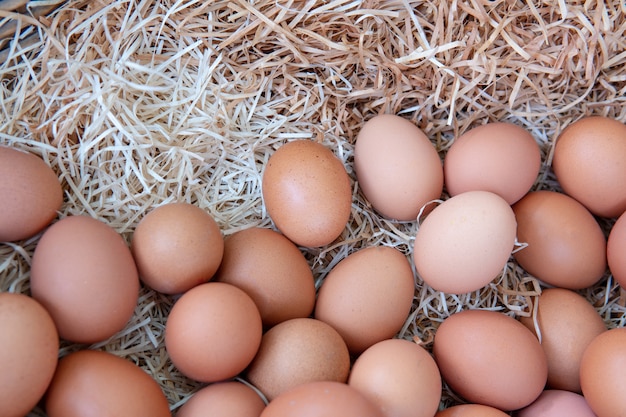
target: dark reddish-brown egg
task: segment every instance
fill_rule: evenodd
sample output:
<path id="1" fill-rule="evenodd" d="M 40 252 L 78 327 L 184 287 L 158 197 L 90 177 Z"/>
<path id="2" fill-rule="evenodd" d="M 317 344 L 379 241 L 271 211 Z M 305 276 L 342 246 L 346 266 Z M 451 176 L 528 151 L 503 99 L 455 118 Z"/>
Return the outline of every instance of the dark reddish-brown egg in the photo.
<path id="1" fill-rule="evenodd" d="M 63 218 L 48 228 L 39 241 L 33 255 L 30 280 L 32 296 L 42 304 L 52 316 L 61 338 L 78 343 L 93 343 L 105 340 L 124 328 L 131 318 L 137 304 L 139 285 L 137 269 L 128 246 L 120 234 L 107 224 L 89 216 L 77 215 Z"/>
<path id="2" fill-rule="evenodd" d="M 296 245 L 283 235 L 271 229 L 254 227 L 234 233 L 226 238 L 222 262 L 214 280 L 231 284 L 243 289 L 255 302 L 260 312 L 264 325 L 269 327 L 286 320 L 299 317 L 309 317 L 313 310 L 315 301 L 315 288 L 312 270 L 303 254 Z"/>
<path id="3" fill-rule="evenodd" d="M 0 415 L 4 417 L 23 417 L 39 402 L 52 379 L 57 363 L 59 344 L 59 339 L 53 320 L 45 309 L 35 300 L 26 295 L 13 293 L 0 293 Z"/>
<path id="4" fill-rule="evenodd" d="M 0 241 L 14 241 L 28 238 L 40 232 L 54 220 L 63 202 L 63 191 L 59 180 L 54 171 L 40 158 L 33 154 L 5 146 L 0 146 L 0 200 Z"/>

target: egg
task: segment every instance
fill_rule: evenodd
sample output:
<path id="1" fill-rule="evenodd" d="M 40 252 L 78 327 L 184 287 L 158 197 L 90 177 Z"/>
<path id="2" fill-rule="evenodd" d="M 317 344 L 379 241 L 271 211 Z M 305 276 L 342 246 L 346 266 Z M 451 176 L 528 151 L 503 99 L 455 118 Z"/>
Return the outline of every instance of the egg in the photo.
<path id="1" fill-rule="evenodd" d="M 4 292 L 0 292 L 0 370 L 0 415 L 4 417 L 23 417 L 36 405 L 43 396 L 51 381 L 57 364 L 59 345 L 58 334 L 52 319 L 42 305 L 32 298 L 23 294 Z"/>
<path id="2" fill-rule="evenodd" d="M 299 385 L 285 392 L 270 402 L 261 414 L 261 417 L 306 417 L 339 416 L 378 417 L 383 417 L 377 407 L 357 390 L 344 383 L 333 381 L 315 381 Z"/>
<path id="3" fill-rule="evenodd" d="M 413 221 L 417 218 L 421 208 L 431 201 L 440 197 L 443 187 L 443 170 L 441 161 L 436 149 L 424 132 L 413 123 L 403 117 L 391 114 L 384 114 L 373 117 L 364 123 L 357 136 L 354 152 L 354 167 L 359 186 L 363 194 L 375 210 L 383 216 L 394 220 Z"/>
<path id="4" fill-rule="evenodd" d="M 584 397 L 579 394 L 564 390 L 559 390 L 549 389 L 543 391 L 541 395 L 530 405 L 514 413 L 514 417 L 560 417 L 564 416 L 573 417 L 596 417 L 596 414 L 592 411 Z"/>
<path id="5" fill-rule="evenodd" d="M 247 380 L 262 392 L 268 400 L 272 400 L 282 393 L 293 387 L 307 382 L 318 381 L 329 381 L 346 382 L 350 369 L 350 357 L 348 349 L 340 334 L 328 324 L 312 318 L 295 318 L 283 322 L 273 327 L 264 334 L 257 354 L 245 373 Z"/>
<path id="6" fill-rule="evenodd" d="M 283 235 L 271 229 L 254 227 L 235 232 L 225 239 L 223 259 L 214 280 L 234 285 L 244 290 L 256 303 L 265 326 L 270 327 L 289 319 L 310 316 L 313 310 L 316 296 L 312 270 L 303 254 L 296 245 Z"/>
<path id="7" fill-rule="evenodd" d="M 137 265 L 140 278 L 144 284 L 157 291 L 167 294 L 175 294 L 184 292 L 197 285 L 209 281 L 218 269 L 222 259 L 224 248 L 224 243 L 219 226 L 209 213 L 197 206 L 189 203 L 180 202 L 161 205 L 146 214 L 139 222 L 132 236 L 131 250 Z"/>
<path id="8" fill-rule="evenodd" d="M 621 287 L 626 288 L 626 257 L 623 255 L 626 254 L 626 215 L 622 214 L 615 222 L 610 230 L 607 242 L 607 264 L 612 275 L 616 282 L 620 284 Z"/>
<path id="9" fill-rule="evenodd" d="M 265 407 L 265 403 L 258 393 L 251 387 L 241 382 L 235 381 L 226 381 L 207 385 L 196 392 L 190 398 L 179 410 L 176 414 L 176 417 L 204 417 L 208 416 L 231 417 L 259 417 L 262 411 Z"/>
<path id="10" fill-rule="evenodd" d="M 433 417 L 439 406 L 442 390 L 442 383 L 439 370 L 434 360 L 424 348 L 410 341 L 402 339 L 388 339 L 377 343 L 365 350 L 355 361 L 349 376 L 348 384 L 355 388 L 377 405 L 384 417 Z"/>
<path id="11" fill-rule="evenodd" d="M 158 383 L 146 372 L 133 362 L 104 351 L 92 350 L 80 350 L 69 354 L 60 360 L 45 399 L 45 407 L 48 417 L 120 416 L 124 415 L 138 417 L 171 417 L 168 401 Z"/>
<path id="12" fill-rule="evenodd" d="M 624 393 L 626 389 L 626 328 L 612 328 L 600 334 L 588 345 L 583 354 L 580 366 L 580 381 L 583 395 L 594 413 L 599 417 L 612 417 L 626 415 L 626 397 Z"/>
<path id="13" fill-rule="evenodd" d="M 331 150 L 320 143 L 309 140 L 294 140 L 283 145 L 271 155 L 263 172 L 262 183 L 262 197 L 267 212 L 277 228 L 297 245 L 308 247 L 317 247 L 329 244 L 341 235 L 346 226 L 351 214 L 352 194 L 350 179 L 342 162 Z"/>
<path id="14" fill-rule="evenodd" d="M 407 257 L 397 249 L 385 246 L 370 246 L 352 253 L 335 265 L 325 277 L 319 290 L 313 317 L 329 324 L 336 329 L 346 342 L 351 354 L 360 353 L 375 343 L 392 337 L 401 329 L 410 311 L 415 290 L 414 275 Z"/>
<path id="15" fill-rule="evenodd" d="M 208 282 L 194 287 L 186 292 L 176 301 L 167 318 L 165 330 L 165 344 L 168 355 L 176 368 L 187 377 L 202 382 L 215 382 L 233 378 L 248 366 L 256 354 L 261 343 L 262 331 L 261 316 L 253 300 L 242 290 L 230 284 L 219 282 Z"/>
<path id="16" fill-rule="evenodd" d="M 496 408 L 478 404 L 459 404 L 445 409 L 438 412 L 434 417 L 508 417 L 508 414 Z"/>
<path id="17" fill-rule="evenodd" d="M 442 322 L 435 333 L 433 348 L 434 357 L 444 380 L 450 388 L 469 402 L 490 406 L 505 411 L 515 410 L 530 405 L 541 393 L 547 380 L 548 369 L 546 356 L 536 337 L 523 325 L 513 318 L 500 312 L 485 310 L 465 310 L 451 315 Z"/>
<path id="18" fill-rule="evenodd" d="M 61 338 L 76 343 L 93 343 L 106 340 L 124 328 L 132 316 L 137 303 L 140 285 L 136 266 L 129 248 L 122 236 L 106 223 L 85 215 L 67 216 L 56 222 L 45 231 L 35 249 L 32 260 L 30 281 L 32 296 L 45 307 L 53 319 Z"/>
<path id="19" fill-rule="evenodd" d="M 420 226 L 416 235 L 413 250 L 413 259 L 418 274 L 426 284 L 439 291 L 456 294 L 471 292 L 480 289 L 501 274 L 515 245 L 516 235 L 516 220 L 510 205 L 501 197 L 489 191 L 469 191 L 449 198 L 433 209 Z"/>
<path id="20" fill-rule="evenodd" d="M 604 321 L 597 311 L 586 298 L 570 290 L 559 288 L 552 288 L 543 290 L 536 300 L 537 306 L 536 317 L 521 317 L 519 321 L 536 334 L 535 321 L 541 337 L 540 341 L 548 362 L 548 375 L 547 384 L 550 388 L 575 392 L 580 392 L 580 362 L 584 351 L 591 341 L 601 333 L 607 330 Z"/>
<path id="21" fill-rule="evenodd" d="M 522 127 L 512 123 L 502 122 L 492 122 L 475 127 L 462 134 L 453 141 L 445 156 L 444 163 L 444 173 L 445 185 L 448 192 L 452 196 L 468 191 L 482 190 L 492 192 L 499 195 L 510 204 L 515 203 L 531 189 L 539 173 L 541 165 L 541 153 L 538 143 L 528 131 Z"/>
<path id="22" fill-rule="evenodd" d="M 514 258 L 525 271 L 549 285 L 574 290 L 586 288 L 598 282 L 603 276 L 607 266 L 606 255 L 606 239 L 599 224 L 588 210 L 574 199 L 560 192 L 542 190 L 529 193 L 512 207 L 518 223 L 517 231 L 518 241 L 528 246 L 514 253 Z"/>
<path id="23" fill-rule="evenodd" d="M 63 202 L 63 191 L 59 180 L 55 172 L 40 158 L 33 154 L 6 146 L 0 146 L 0 198 L 0 241 L 15 241 L 29 238 L 40 232 L 54 220 Z"/>
<path id="24" fill-rule="evenodd" d="M 552 167 L 558 181 L 565 193 L 577 200 L 595 215 L 608 218 L 619 217 L 626 209 L 626 166 L 623 162 L 626 158 L 626 125 L 612 118 L 601 116 L 588 116 L 582 118 L 566 127 L 557 138 L 555 146 Z"/>

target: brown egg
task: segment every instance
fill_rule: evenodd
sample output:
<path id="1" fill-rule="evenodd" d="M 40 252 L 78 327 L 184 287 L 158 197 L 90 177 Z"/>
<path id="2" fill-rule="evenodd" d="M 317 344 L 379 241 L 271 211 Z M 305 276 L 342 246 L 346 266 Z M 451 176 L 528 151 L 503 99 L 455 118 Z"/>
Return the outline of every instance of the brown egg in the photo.
<path id="1" fill-rule="evenodd" d="M 46 396 L 45 406 L 48 417 L 122 416 L 145 417 L 170 417 L 169 403 L 157 382 L 147 373 L 132 362 L 107 352 L 92 350 L 82 350 L 70 354 L 61 359 Z"/>
<path id="2" fill-rule="evenodd" d="M 598 417 L 591 409 L 583 396 L 566 390 L 559 390 L 549 389 L 543 391 L 541 395 L 530 405 L 514 413 L 514 417 Z"/>
<path id="3" fill-rule="evenodd" d="M 505 200 L 496 194 L 485 191 L 469 191 L 450 198 L 434 208 L 418 229 L 413 250 L 413 258 L 418 275 L 433 289 L 447 293 L 458 294 L 479 290 L 500 275 L 509 259 L 515 243 L 516 225 L 515 217 L 511 208 Z"/>
<path id="4" fill-rule="evenodd" d="M 63 218 L 46 230 L 35 249 L 32 261 L 30 283 L 33 297 L 37 300 L 48 310 L 54 321 L 61 338 L 78 343 L 93 343 L 105 340 L 124 328 L 132 316 L 137 303 L 139 288 L 138 274 L 131 252 L 121 235 L 108 225 L 98 220 L 87 216 L 78 215 Z"/>
<path id="5" fill-rule="evenodd" d="M 564 194 L 552 191 L 536 191 L 528 194 L 512 207 L 517 220 L 517 238 L 519 242 L 528 244 L 528 246 L 514 253 L 514 257 L 522 268 L 530 274 L 550 285 L 575 290 L 589 287 L 601 279 L 606 269 L 606 239 L 599 224 L 588 210 L 574 199 Z"/>
<path id="6" fill-rule="evenodd" d="M 352 194 L 350 180 L 343 164 L 330 149 L 319 143 L 309 140 L 297 140 L 284 144 L 269 158 L 263 174 L 262 185 L 263 200 L 268 213 L 276 226 L 287 237 L 298 245 L 310 247 L 319 247 L 333 242 L 344 230 L 351 214 Z"/>
<path id="7" fill-rule="evenodd" d="M 188 377 L 201 382 L 216 382 L 234 377 L 245 369 L 253 359 L 260 345 L 262 334 L 262 324 L 260 314 L 253 300 L 242 290 L 232 285 L 219 282 L 209 282 L 195 287 L 184 293 L 174 305 L 167 319 L 165 331 L 165 346 L 172 361 L 179 371 Z"/>
<path id="8" fill-rule="evenodd" d="M 522 127 L 511 123 L 501 122 L 492 122 L 472 128 L 456 138 L 447 152 L 444 161 L 444 175 L 447 191 L 453 196 L 468 191 L 482 190 L 492 192 L 499 195 L 511 205 L 524 196 L 531 188 L 538 176 L 541 164 L 541 154 L 538 144 L 530 133 Z"/>
<path id="9" fill-rule="evenodd" d="M 582 357 L 580 368 L 580 378 L 582 393 L 594 413 L 599 417 L 612 417 L 626 415 L 626 367 L 626 328 L 613 328 L 600 334 L 589 344 Z"/>
<path id="10" fill-rule="evenodd" d="M 261 414 L 261 417 L 312 417 L 333 416 L 383 417 L 377 407 L 359 392 L 347 384 L 333 381 L 316 381 L 299 385 L 285 392 L 270 402 Z"/>
<path id="11" fill-rule="evenodd" d="M 579 375 L 580 363 L 584 350 L 595 337 L 606 330 L 606 325 L 599 314 L 586 298 L 570 290 L 558 288 L 544 289 L 537 299 L 537 314 L 535 319 L 541 334 L 541 344 L 546 354 L 548 365 L 548 388 L 580 392 L 580 379 Z M 536 334 L 533 317 L 522 317 L 519 321 Z"/>
<path id="12" fill-rule="evenodd" d="M 234 233 L 226 238 L 222 262 L 214 280 L 232 284 L 244 290 L 255 302 L 260 312 L 264 325 L 269 327 L 286 320 L 299 317 L 308 317 L 312 313 L 315 301 L 315 288 L 312 270 L 303 254 L 294 243 L 281 234 L 271 229 L 254 227 Z"/>
<path id="13" fill-rule="evenodd" d="M 412 342 L 401 339 L 389 339 L 377 343 L 365 350 L 356 360 L 350 373 L 348 384 L 355 388 L 377 405 L 384 417 L 433 417 L 439 406 L 442 390 L 442 383 L 439 370 L 434 360 L 424 348 Z"/>
<path id="14" fill-rule="evenodd" d="M 0 241 L 14 241 L 29 238 L 40 232 L 54 220 L 63 202 L 63 191 L 57 175 L 42 159 L 30 153 L 4 146 L 0 146 L 0 197 Z"/>
<path id="15" fill-rule="evenodd" d="M 583 118 L 568 126 L 558 137 L 555 146 L 552 167 L 560 185 L 566 193 L 581 203 L 594 214 L 607 218 L 618 217 L 626 210 L 626 166 L 623 162 L 626 158 L 626 125 L 616 120 L 601 116 L 592 116 Z"/>
<path id="16" fill-rule="evenodd" d="M 362 127 L 357 137 L 354 153 L 354 166 L 359 185 L 364 195 L 376 210 L 387 218 L 404 221 L 415 221 L 421 208 L 429 201 L 440 198 L 443 187 L 443 170 L 441 161 L 436 149 L 427 136 L 413 123 L 402 117 L 390 114 L 383 114 L 369 119 Z"/>
<path id="17" fill-rule="evenodd" d="M 462 404 L 447 408 L 435 414 L 435 417 L 507 417 L 510 415 L 498 409 L 488 406 L 477 404 Z"/>
<path id="18" fill-rule="evenodd" d="M 327 324 L 321 321 L 309 318 L 295 318 L 276 325 L 264 334 L 258 353 L 246 371 L 247 379 L 266 396 L 269 401 L 275 398 L 283 392 L 300 384 L 313 381 L 329 381 L 346 382 L 350 368 L 350 357 L 347 346 L 337 331 Z"/>
<path id="19" fill-rule="evenodd" d="M 607 247 L 607 261 L 609 269 L 616 282 L 620 284 L 621 287 L 626 288 L 626 215 L 622 214 L 613 225 L 608 236 Z"/>
<path id="20" fill-rule="evenodd" d="M 37 301 L 23 294 L 9 293 L 0 293 L 0 370 L 0 415 L 4 417 L 23 417 L 39 402 L 52 379 L 57 363 L 59 344 L 59 338 L 53 321 L 49 314 Z"/>
<path id="21" fill-rule="evenodd" d="M 352 354 L 358 354 L 377 342 L 393 337 L 401 328 L 408 316 L 411 307 L 415 289 L 413 272 L 406 256 L 395 248 L 383 246 L 372 246 L 353 253 L 335 265 L 325 278 L 319 291 L 314 314 L 316 318 L 333 326 L 342 336 Z"/>
<path id="22" fill-rule="evenodd" d="M 132 238 L 131 249 L 136 262 L 140 278 L 145 284 L 157 291 L 167 294 L 175 294 L 184 292 L 197 285 L 209 281 L 218 269 L 223 256 L 224 244 L 220 229 L 210 214 L 195 205 L 187 203 L 170 203 L 158 207 L 148 213 L 138 224 Z"/>
<path id="23" fill-rule="evenodd" d="M 259 417 L 265 406 L 264 401 L 255 390 L 242 382 L 234 381 L 227 381 L 210 384 L 196 392 L 191 397 L 180 409 L 177 413 L 175 417 L 206 417 L 210 416 L 223 417 Z"/>
<path id="24" fill-rule="evenodd" d="M 533 402 L 541 394 L 547 379 L 547 362 L 545 354 L 536 337 L 523 325 L 513 318 L 499 312 L 484 310 L 466 310 L 450 316 L 444 320 L 436 331 L 433 349 L 434 357 L 444 379 L 453 390 L 470 402 L 486 405 L 506 411 L 519 409 Z"/>

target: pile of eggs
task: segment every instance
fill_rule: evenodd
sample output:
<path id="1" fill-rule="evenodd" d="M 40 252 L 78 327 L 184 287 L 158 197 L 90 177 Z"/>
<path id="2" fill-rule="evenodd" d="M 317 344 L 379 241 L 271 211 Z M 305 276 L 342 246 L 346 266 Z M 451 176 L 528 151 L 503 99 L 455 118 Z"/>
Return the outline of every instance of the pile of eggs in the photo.
<path id="1" fill-rule="evenodd" d="M 360 191 L 378 214 L 388 220 L 419 223 L 410 257 L 390 246 L 364 247 L 335 262 L 317 290 L 311 268 L 299 247 L 320 247 L 334 243 L 350 220 L 353 194 L 350 179 L 342 162 L 325 145 L 309 140 L 294 140 L 279 147 L 265 165 L 262 187 L 263 201 L 276 229 L 253 227 L 223 237 L 217 222 L 197 205 L 173 202 L 154 208 L 138 221 L 129 246 L 109 225 L 83 214 L 56 219 L 64 194 L 54 172 L 37 156 L 0 146 L 0 176 L 15 178 L 0 184 L 0 242 L 16 241 L 41 234 L 30 263 L 30 295 L 0 292 L 0 416 L 22 417 L 41 401 L 49 417 L 97 415 L 170 416 L 169 404 L 155 379 L 132 361 L 101 350 L 81 349 L 59 358 L 59 339 L 86 345 L 105 341 L 127 326 L 136 306 L 141 283 L 157 292 L 177 296 L 164 328 L 166 353 L 180 373 L 204 385 L 176 412 L 179 417 L 207 415 L 265 417 L 348 415 L 367 417 L 578 416 L 614 416 L 626 413 L 626 329 L 608 329 L 595 308 L 576 291 L 597 284 L 608 267 L 617 282 L 626 286 L 626 208 L 626 125 L 600 116 L 582 118 L 564 130 L 555 144 L 552 167 L 564 192 L 532 190 L 541 166 L 540 148 L 530 133 L 513 123 L 490 123 L 473 128 L 455 139 L 442 162 L 432 142 L 414 123 L 395 115 L 379 115 L 365 122 L 355 143 L 354 168 Z M 512 255 L 523 270 L 545 284 L 530 317 L 517 319 L 502 312 L 470 308 L 450 315 L 438 326 L 430 353 L 418 341 L 396 338 L 410 312 L 417 285 L 427 285 L 448 295 L 478 291 L 500 275 Z M 443 384 L 465 403 L 440 410 Z M 607 240 L 596 218 L 601 217 L 617 219 Z"/>

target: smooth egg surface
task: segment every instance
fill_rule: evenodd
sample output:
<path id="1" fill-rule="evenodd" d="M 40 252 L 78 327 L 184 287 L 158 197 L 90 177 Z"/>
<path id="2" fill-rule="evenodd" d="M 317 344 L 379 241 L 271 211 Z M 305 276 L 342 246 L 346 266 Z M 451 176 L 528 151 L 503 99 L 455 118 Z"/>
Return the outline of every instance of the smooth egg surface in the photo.
<path id="1" fill-rule="evenodd" d="M 570 417 L 597 417 L 583 396 L 577 393 L 564 390 L 547 389 L 530 405 L 514 413 L 514 417 L 561 417 L 565 416 Z"/>
<path id="2" fill-rule="evenodd" d="M 202 388 L 193 394 L 189 400 L 182 406 L 176 414 L 176 417 L 205 417 L 209 416 L 222 417 L 259 417 L 262 411 L 265 407 L 265 403 L 258 393 L 251 387 L 241 382 L 235 381 L 227 381 L 210 384 Z"/>
<path id="3" fill-rule="evenodd" d="M 508 414 L 496 408 L 478 404 L 459 404 L 445 409 L 438 412 L 434 417 L 508 417 Z"/>

